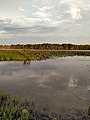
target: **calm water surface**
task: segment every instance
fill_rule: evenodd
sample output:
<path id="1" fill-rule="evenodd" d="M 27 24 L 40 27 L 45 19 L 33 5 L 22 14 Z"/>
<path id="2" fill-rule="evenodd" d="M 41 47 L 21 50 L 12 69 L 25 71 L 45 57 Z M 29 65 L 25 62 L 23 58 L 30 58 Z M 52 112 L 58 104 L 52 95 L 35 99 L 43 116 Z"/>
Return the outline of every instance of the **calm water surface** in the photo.
<path id="1" fill-rule="evenodd" d="M 19 97 L 22 99 L 30 99 L 34 101 L 35 101 L 36 104 L 44 106 L 44 105 L 48 105 L 50 108 L 50 109 L 59 111 L 59 110 L 67 108 L 72 108 L 74 107 L 80 109 L 87 109 L 90 104 L 90 57 L 80 57 L 77 56 L 73 57 L 69 57 L 52 59 L 40 61 L 33 61 L 29 64 L 23 64 L 23 62 L 0 62 L 0 90 L 4 90 L 8 91 L 11 95 Z"/>

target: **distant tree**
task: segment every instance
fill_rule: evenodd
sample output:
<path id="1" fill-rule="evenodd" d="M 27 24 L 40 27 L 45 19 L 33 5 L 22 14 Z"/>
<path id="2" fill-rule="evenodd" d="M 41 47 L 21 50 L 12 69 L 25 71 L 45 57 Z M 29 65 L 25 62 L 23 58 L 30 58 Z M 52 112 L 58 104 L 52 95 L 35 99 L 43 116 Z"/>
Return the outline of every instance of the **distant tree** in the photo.
<path id="1" fill-rule="evenodd" d="M 47 50 L 90 50 L 90 45 L 81 45 L 67 44 L 56 44 L 44 43 L 42 44 L 24 44 L 26 45 L 21 44 L 13 45 L 14 44 L 10 45 L 0 45 L 0 48 L 11 49 L 9 48 L 14 49 L 34 49 Z"/>

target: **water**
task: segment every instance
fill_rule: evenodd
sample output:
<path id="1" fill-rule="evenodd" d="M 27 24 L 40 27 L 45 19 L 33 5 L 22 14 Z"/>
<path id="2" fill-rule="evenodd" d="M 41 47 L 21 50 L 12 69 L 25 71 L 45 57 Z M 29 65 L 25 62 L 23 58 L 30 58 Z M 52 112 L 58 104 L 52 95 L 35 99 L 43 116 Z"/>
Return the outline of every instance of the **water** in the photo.
<path id="1" fill-rule="evenodd" d="M 90 104 L 90 57 L 80 57 L 76 56 L 74 57 L 69 57 L 52 59 L 40 61 L 33 61 L 29 64 L 23 64 L 23 62 L 0 62 L 0 90 L 4 90 L 9 92 L 11 95 L 16 96 L 22 99 L 30 99 L 36 103 L 37 105 L 46 106 L 47 106 L 52 110 L 59 111 L 68 108 L 87 109 Z"/>

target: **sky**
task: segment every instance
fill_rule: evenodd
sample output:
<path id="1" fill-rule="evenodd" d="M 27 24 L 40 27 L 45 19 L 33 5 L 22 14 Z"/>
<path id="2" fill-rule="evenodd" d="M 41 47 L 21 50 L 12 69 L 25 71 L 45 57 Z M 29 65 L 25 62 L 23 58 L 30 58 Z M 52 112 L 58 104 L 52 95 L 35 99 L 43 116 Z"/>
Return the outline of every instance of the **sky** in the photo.
<path id="1" fill-rule="evenodd" d="M 82 44 L 90 44 L 90 0 L 0 0 L 0 44 L 26 44 L 45 43 L 57 43 L 61 44 L 63 43 Z"/>

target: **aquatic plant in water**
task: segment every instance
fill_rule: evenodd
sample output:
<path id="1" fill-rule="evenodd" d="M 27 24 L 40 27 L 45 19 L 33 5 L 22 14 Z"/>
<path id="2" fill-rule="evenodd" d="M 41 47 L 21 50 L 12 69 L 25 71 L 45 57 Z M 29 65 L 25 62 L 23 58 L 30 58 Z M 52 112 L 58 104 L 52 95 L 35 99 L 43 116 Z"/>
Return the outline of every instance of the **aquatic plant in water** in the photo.
<path id="1" fill-rule="evenodd" d="M 65 115 L 58 114 L 53 113 L 55 112 L 49 113 L 48 109 L 47 112 L 45 108 L 43 110 L 39 110 L 36 108 L 34 103 L 33 102 L 29 102 L 27 101 L 21 102 L 20 100 L 12 98 L 10 95 L 4 92 L 1 92 L 0 90 L 0 120 L 73 120 L 71 119 L 76 120 L 90 120 L 90 107 L 89 105 L 88 114 L 85 113 L 81 111 L 77 110 L 74 115 L 72 110 L 72 114 L 63 114 Z"/>

